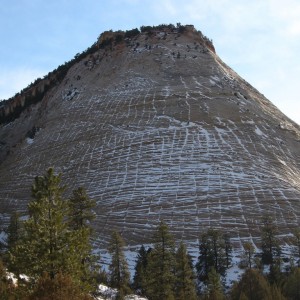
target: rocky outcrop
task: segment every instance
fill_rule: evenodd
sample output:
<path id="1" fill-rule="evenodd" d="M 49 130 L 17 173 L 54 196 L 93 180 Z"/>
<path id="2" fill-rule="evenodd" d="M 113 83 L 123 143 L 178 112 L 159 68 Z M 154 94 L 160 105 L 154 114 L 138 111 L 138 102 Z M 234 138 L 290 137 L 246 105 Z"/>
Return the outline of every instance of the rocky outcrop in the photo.
<path id="1" fill-rule="evenodd" d="M 275 219 L 283 237 L 300 224 L 300 166 L 299 127 L 285 116 L 267 99 L 241 78 L 216 55 L 211 42 L 192 27 L 142 30 L 138 33 L 128 32 L 102 36 L 91 52 L 77 59 L 68 69 L 63 78 L 50 88 L 40 102 L 0 129 L 0 139 L 6 146 L 0 145 L 0 153 L 7 149 L 8 144 L 14 145 L 0 166 L 0 180 L 1 216 L 5 219 L 8 213 L 16 209 L 24 210 L 30 197 L 30 186 L 35 175 L 43 174 L 50 165 L 63 173 L 63 181 L 71 187 L 85 186 L 90 196 L 97 201 L 95 227 L 101 245 L 105 244 L 112 229 L 120 230 L 130 246 L 147 241 L 151 231 L 161 219 L 166 222 L 177 237 L 191 243 L 197 240 L 199 233 L 209 227 L 224 228 L 233 238 L 257 237 L 261 217 L 268 214 Z"/>

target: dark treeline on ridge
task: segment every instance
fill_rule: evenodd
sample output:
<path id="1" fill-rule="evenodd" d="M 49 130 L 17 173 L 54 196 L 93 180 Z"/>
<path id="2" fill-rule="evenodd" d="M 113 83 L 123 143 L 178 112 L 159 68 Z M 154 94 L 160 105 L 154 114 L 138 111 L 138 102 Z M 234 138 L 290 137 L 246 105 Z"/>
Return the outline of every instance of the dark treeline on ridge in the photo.
<path id="1" fill-rule="evenodd" d="M 232 247 L 229 236 L 219 230 L 212 228 L 199 234 L 199 254 L 195 264 L 184 243 L 175 240 L 168 227 L 163 221 L 158 224 L 149 240 L 150 247 L 141 246 L 137 254 L 135 268 L 131 278 L 124 250 L 125 243 L 120 233 L 112 230 L 108 250 L 111 256 L 110 268 L 106 273 L 99 264 L 99 257 L 94 254 L 92 242 L 94 235 L 92 224 L 95 215 L 93 211 L 96 202 L 89 198 L 83 186 L 74 190 L 69 198 L 64 197 L 65 187 L 61 181 L 61 174 L 56 175 L 51 167 L 44 176 L 36 177 L 31 188 L 32 198 L 28 205 L 27 216 L 22 216 L 17 212 L 11 215 L 10 222 L 6 230 L 6 240 L 1 246 L 0 277 L 0 299 L 96 299 L 101 294 L 97 288 L 101 283 L 117 290 L 116 299 L 125 299 L 126 295 L 138 294 L 150 300 L 236 299 L 253 299 L 257 300 L 264 299 L 300 299 L 300 230 L 295 231 L 292 241 L 293 256 L 288 259 L 283 257 L 280 242 L 277 237 L 277 228 L 271 218 L 263 218 L 261 229 L 261 250 L 256 254 L 254 245 L 250 241 L 243 244 L 243 254 L 240 261 L 240 268 L 244 270 L 241 279 L 230 286 L 225 285 L 226 272 L 232 265 Z M 17 280 L 12 279 L 12 272 Z"/>
<path id="2" fill-rule="evenodd" d="M 155 34 L 156 31 L 165 31 L 174 32 L 180 34 L 184 33 L 192 25 L 181 25 L 181 23 L 177 23 L 176 26 L 172 24 L 161 24 L 157 26 L 141 26 L 140 29 L 136 28 L 124 31 L 121 30 L 114 32 L 112 30 L 103 32 L 98 38 L 96 42 L 85 50 L 80 53 L 77 53 L 73 58 L 59 66 L 54 70 L 45 75 L 43 78 L 37 78 L 34 82 L 30 84 L 21 91 L 17 93 L 12 97 L 6 100 L 0 100 L 0 125 L 9 123 L 20 117 L 21 113 L 27 108 L 42 101 L 47 92 L 52 88 L 62 82 L 70 68 L 99 50 L 104 49 L 108 51 L 113 51 L 114 47 L 120 43 L 129 42 L 130 39 L 134 39 L 141 33 L 151 35 Z M 198 31 L 204 42 L 208 45 L 212 46 L 212 41 L 204 35 L 203 35 L 201 31 Z"/>

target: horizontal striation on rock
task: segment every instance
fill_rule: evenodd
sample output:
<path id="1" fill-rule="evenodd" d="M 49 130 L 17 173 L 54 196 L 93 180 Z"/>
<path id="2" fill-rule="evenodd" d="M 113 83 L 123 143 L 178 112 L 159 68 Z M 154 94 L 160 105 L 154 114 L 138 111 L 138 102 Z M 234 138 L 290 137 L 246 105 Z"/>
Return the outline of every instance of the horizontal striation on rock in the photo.
<path id="1" fill-rule="evenodd" d="M 72 189 L 79 185 L 86 187 L 89 195 L 97 201 L 95 227 L 101 243 L 105 243 L 112 229 L 121 230 L 129 244 L 148 242 L 148 233 L 161 220 L 167 222 L 177 237 L 186 240 L 196 240 L 202 230 L 208 227 L 225 228 L 233 236 L 258 236 L 261 217 L 267 214 L 274 217 L 282 234 L 286 234 L 299 225 L 300 209 L 299 128 L 278 111 L 272 104 L 222 62 L 216 55 L 197 42 L 197 34 L 175 37 L 170 35 L 164 40 L 155 37 L 147 40 L 148 47 L 140 46 L 121 47 L 112 51 L 99 50 L 97 54 L 102 60 L 91 66 L 81 61 L 71 68 L 62 83 L 47 93 L 39 110 L 32 117 L 29 111 L 11 124 L 3 126 L 1 136 L 13 133 L 19 122 L 30 123 L 32 119 L 39 130 L 32 139 L 23 139 L 11 152 L 0 166 L 0 184 L 1 214 L 13 209 L 24 210 L 30 197 L 30 186 L 34 176 L 43 174 L 50 165 L 63 173 L 64 180 Z M 145 43 L 145 37 L 142 33 L 133 45 Z"/>

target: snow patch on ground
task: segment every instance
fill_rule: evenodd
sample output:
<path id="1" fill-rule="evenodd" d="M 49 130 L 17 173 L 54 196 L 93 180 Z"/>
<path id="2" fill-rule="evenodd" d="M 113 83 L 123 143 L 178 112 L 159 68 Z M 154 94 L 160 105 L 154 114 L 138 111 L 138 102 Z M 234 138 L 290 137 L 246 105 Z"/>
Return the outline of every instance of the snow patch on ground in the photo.
<path id="1" fill-rule="evenodd" d="M 34 139 L 28 138 L 26 138 L 26 141 L 28 145 L 31 145 L 34 141 Z"/>
<path id="2" fill-rule="evenodd" d="M 242 120 L 242 123 L 247 124 L 253 125 L 256 123 L 252 120 L 244 120 L 246 121 Z"/>
<path id="3" fill-rule="evenodd" d="M 286 162 L 278 158 L 279 162 L 285 166 L 287 166 Z"/>
<path id="4" fill-rule="evenodd" d="M 259 129 L 256 125 L 255 133 L 260 136 L 265 136 L 265 135 L 260 129 L 260 127 Z"/>
<path id="5" fill-rule="evenodd" d="M 0 232 L 0 244 L 6 244 L 6 242 L 5 242 L 7 238 L 7 233 L 6 235 L 5 231 L 1 231 L 3 232 Z"/>
<path id="6" fill-rule="evenodd" d="M 101 295 L 102 296 L 97 297 L 97 300 L 112 300 L 116 299 L 117 293 L 118 293 L 117 289 L 114 289 L 106 286 L 102 284 L 101 283 L 98 287 L 98 290 Z M 147 298 L 138 296 L 136 295 L 127 295 L 126 297 L 125 295 L 125 300 L 147 300 Z"/>

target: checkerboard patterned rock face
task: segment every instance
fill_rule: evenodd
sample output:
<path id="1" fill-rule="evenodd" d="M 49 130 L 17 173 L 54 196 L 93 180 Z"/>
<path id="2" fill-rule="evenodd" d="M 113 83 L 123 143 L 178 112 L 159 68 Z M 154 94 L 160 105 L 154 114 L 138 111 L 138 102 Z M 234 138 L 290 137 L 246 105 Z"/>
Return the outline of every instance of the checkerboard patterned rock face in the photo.
<path id="1" fill-rule="evenodd" d="M 222 62 L 218 56 L 202 44 L 196 31 L 181 35 L 158 33 L 151 37 L 141 34 L 134 40 L 119 44 L 111 50 L 101 49 L 75 65 L 71 68 L 62 83 L 52 88 L 40 103 L 32 107 L 13 122 L 0 128 L 0 137 L 3 142 L 14 139 L 16 143 L 0 166 L 0 180 L 1 218 L 6 219 L 11 211 L 17 209 L 24 210 L 30 197 L 30 187 L 34 176 L 43 174 L 48 167 L 54 166 L 56 171 L 62 172 L 64 181 L 71 189 L 83 185 L 91 197 L 97 200 L 95 228 L 101 243 L 105 244 L 112 228 L 122 232 L 127 242 L 132 245 L 149 241 L 149 234 L 160 219 L 164 220 L 176 236 L 186 241 L 195 241 L 201 231 L 208 227 L 223 228 L 230 233 L 232 237 L 257 236 L 261 217 L 267 215 L 274 217 L 283 235 L 288 233 L 300 222 L 300 127 L 288 119 L 262 95 Z M 34 133 L 26 137 L 25 133 L 35 128 Z"/>

